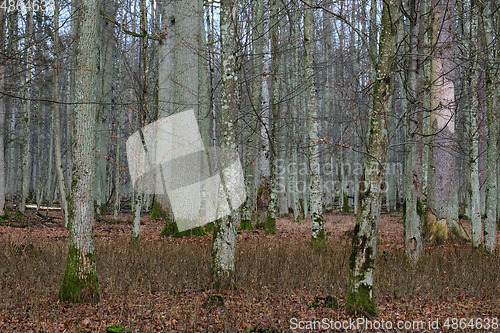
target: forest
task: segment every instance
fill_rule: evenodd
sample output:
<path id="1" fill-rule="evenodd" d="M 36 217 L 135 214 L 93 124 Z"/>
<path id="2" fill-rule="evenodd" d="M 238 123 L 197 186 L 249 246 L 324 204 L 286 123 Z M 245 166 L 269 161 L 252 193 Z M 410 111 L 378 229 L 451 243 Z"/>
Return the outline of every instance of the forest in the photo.
<path id="1" fill-rule="evenodd" d="M 494 0 L 0 0 L 0 331 L 38 332 L 268 332 L 323 331 L 398 332 L 492 332 L 500 329 L 500 120 L 500 1 Z"/>

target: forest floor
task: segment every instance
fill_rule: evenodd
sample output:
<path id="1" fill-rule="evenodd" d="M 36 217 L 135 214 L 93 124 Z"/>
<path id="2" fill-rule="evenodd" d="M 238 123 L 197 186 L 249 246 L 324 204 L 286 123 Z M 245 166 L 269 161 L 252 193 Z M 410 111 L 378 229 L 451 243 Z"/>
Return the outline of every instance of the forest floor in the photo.
<path id="1" fill-rule="evenodd" d="M 445 332 L 449 331 L 486 332 L 499 331 L 500 309 L 500 246 L 494 255 L 472 250 L 469 243 L 425 244 L 423 259 L 416 265 L 407 264 L 403 255 L 403 226 L 400 213 L 384 214 L 380 224 L 375 289 L 379 316 L 371 319 L 348 314 L 345 307 L 350 245 L 355 219 L 353 215 L 327 214 L 324 221 L 329 243 L 323 250 L 310 246 L 310 226 L 308 220 L 296 224 L 289 218 L 278 219 L 276 235 L 264 235 L 263 230 L 238 232 L 235 276 L 237 288 L 233 291 L 209 290 L 209 271 L 211 236 L 175 238 L 157 236 L 163 228 L 163 221 L 142 219 L 140 244 L 129 243 L 131 214 L 122 214 L 117 222 L 107 215 L 97 217 L 95 228 L 96 250 L 100 287 L 100 301 L 92 304 L 71 304 L 58 301 L 57 294 L 64 272 L 67 250 L 68 230 L 64 228 L 58 212 L 41 213 L 28 211 L 24 221 L 11 220 L 0 222 L 0 332 L 106 332 L 111 325 L 119 325 L 133 332 L 256 332 L 333 331 L 402 332 Z M 471 229 L 466 220 L 465 227 Z"/>

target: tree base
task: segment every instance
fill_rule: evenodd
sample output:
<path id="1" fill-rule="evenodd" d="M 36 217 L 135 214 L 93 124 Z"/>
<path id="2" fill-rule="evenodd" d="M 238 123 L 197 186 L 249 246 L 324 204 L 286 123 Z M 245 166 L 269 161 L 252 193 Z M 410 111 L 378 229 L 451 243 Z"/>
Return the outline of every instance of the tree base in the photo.
<path id="1" fill-rule="evenodd" d="M 370 296 L 371 292 L 371 287 L 361 284 L 358 288 L 357 292 L 352 291 L 350 285 L 346 300 L 346 309 L 351 315 L 358 316 L 360 315 L 368 317 L 374 317 L 378 315 L 378 312 L 376 306 L 375 299 Z"/>
<path id="2" fill-rule="evenodd" d="M 448 241 L 456 240 L 461 241 L 471 241 L 469 236 L 460 222 L 456 221 L 452 221 L 452 229 L 448 225 L 446 219 L 442 219 L 438 220 L 431 210 L 427 210 L 425 217 L 424 223 L 425 239 L 429 241 L 435 241 L 441 243 Z"/>
<path id="3" fill-rule="evenodd" d="M 167 213 L 156 200 L 153 200 L 153 203 L 151 215 L 150 214 L 149 220 L 151 220 L 159 218 L 167 218 Z"/>
<path id="4" fill-rule="evenodd" d="M 68 301 L 73 303 L 82 302 L 95 302 L 99 300 L 99 286 L 96 266 L 96 262 L 94 253 L 85 253 L 74 247 L 69 248 L 66 269 L 58 296 L 59 300 L 64 301 Z"/>
<path id="5" fill-rule="evenodd" d="M 273 218 L 269 216 L 267 216 L 266 222 L 264 230 L 265 230 L 265 234 L 276 234 L 276 218 Z"/>
<path id="6" fill-rule="evenodd" d="M 326 238 L 324 230 L 320 230 L 320 231 L 317 236 L 318 237 L 311 237 L 311 242 L 314 247 L 319 248 L 325 248 L 326 246 Z"/>
<path id="7" fill-rule="evenodd" d="M 254 229 L 250 220 L 241 220 L 240 225 L 238 229 L 239 230 L 254 230 Z"/>
<path id="8" fill-rule="evenodd" d="M 179 231 L 177 225 L 174 221 L 167 221 L 163 229 L 160 233 L 159 236 L 166 236 L 166 237 L 170 236 L 175 238 L 179 238 L 187 236 L 203 236 L 207 235 L 207 232 L 202 228 L 204 227 L 198 227 L 180 232 Z"/>

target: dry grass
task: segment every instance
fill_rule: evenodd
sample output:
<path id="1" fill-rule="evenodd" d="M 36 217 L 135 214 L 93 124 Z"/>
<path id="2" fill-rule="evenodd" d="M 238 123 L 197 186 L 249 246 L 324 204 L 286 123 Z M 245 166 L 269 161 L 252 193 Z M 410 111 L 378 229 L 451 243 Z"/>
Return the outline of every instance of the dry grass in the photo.
<path id="1" fill-rule="evenodd" d="M 64 269 L 67 245 L 63 240 L 42 241 L 33 238 L 18 242 L 7 239 L 0 239 L 0 311 L 4 318 L 0 322 L 0 328 L 13 326 L 38 331 L 105 331 L 105 325 L 120 323 L 135 330 L 149 331 L 176 330 L 181 326 L 187 331 L 241 331 L 253 319 L 248 316 L 261 317 L 253 320 L 267 328 L 286 329 L 289 318 L 303 311 L 308 314 L 307 306 L 314 295 L 330 295 L 338 297 L 343 305 L 347 280 L 350 242 L 347 238 L 331 240 L 326 249 L 316 250 L 306 242 L 290 239 L 252 238 L 238 240 L 236 267 L 237 291 L 223 293 L 226 304 L 224 310 L 205 309 L 201 306 L 210 292 L 209 283 L 210 237 L 205 237 L 202 241 L 150 242 L 133 245 L 124 240 L 97 239 L 97 256 L 101 290 L 101 302 L 96 305 L 70 305 L 57 302 L 56 297 Z M 406 303 L 419 299 L 434 304 L 441 302 L 452 304 L 458 301 L 491 303 L 494 312 L 500 301 L 500 256 L 473 251 L 466 245 L 426 248 L 423 260 L 415 267 L 405 262 L 401 250 L 388 247 L 380 251 L 376 276 L 376 290 L 380 304 L 401 302 Z M 341 307 L 336 316 L 347 316 Z"/>

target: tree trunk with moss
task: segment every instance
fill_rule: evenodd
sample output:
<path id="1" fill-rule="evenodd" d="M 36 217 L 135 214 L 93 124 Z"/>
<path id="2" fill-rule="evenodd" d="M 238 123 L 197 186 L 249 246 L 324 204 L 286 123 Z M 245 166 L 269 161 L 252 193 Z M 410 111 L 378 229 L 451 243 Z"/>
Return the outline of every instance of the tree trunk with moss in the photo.
<path id="1" fill-rule="evenodd" d="M 432 136 L 432 140 L 430 156 L 429 193 L 424 232 L 428 240 L 444 241 L 450 239 L 454 235 L 461 240 L 468 237 L 459 221 L 458 214 L 458 195 L 456 178 L 456 161 L 454 152 L 455 130 L 455 89 L 454 82 L 455 78 L 454 71 L 454 39 L 453 35 L 454 25 L 453 13 L 455 5 L 455 0 L 431 0 L 432 12 L 432 43 L 434 51 L 431 61 L 431 105 L 430 129 Z"/>
<path id="2" fill-rule="evenodd" d="M 238 114 L 238 80 L 236 71 L 238 51 L 236 30 L 237 24 L 237 7 L 234 0 L 221 0 L 220 26 L 221 36 L 221 62 L 222 66 L 221 75 L 222 80 L 221 95 L 221 140 L 222 156 L 225 156 L 224 150 L 237 150 L 237 133 L 236 122 Z M 236 240 L 236 235 L 238 219 L 236 212 L 232 211 L 231 215 L 227 216 L 216 221 L 212 242 L 211 261 L 210 273 L 212 286 L 216 288 L 228 289 L 234 287 L 234 275 Z M 226 172 L 225 168 L 222 173 Z"/>
<path id="3" fill-rule="evenodd" d="M 95 162 L 96 96 L 97 68 L 98 54 L 97 50 L 99 11 L 98 0 L 82 0 L 80 7 L 80 37 L 77 54 L 76 99 L 73 156 L 73 170 L 71 192 L 71 197 L 68 203 L 69 235 L 69 247 L 66 268 L 59 294 L 59 300 L 73 302 L 92 301 L 99 299 L 99 288 L 95 254 L 95 249 L 93 229 L 94 225 L 94 215 L 92 190 Z"/>
<path id="4" fill-rule="evenodd" d="M 496 228 L 497 218 L 500 224 L 500 218 L 498 202 L 500 198 L 498 191 L 498 181 L 497 168 L 500 163 L 498 147 L 499 141 L 499 134 L 498 130 L 499 124 L 498 118 L 500 114 L 498 111 L 499 82 L 498 77 L 495 73 L 495 67 L 498 69 L 498 62 L 495 66 L 495 62 L 500 52 L 494 45 L 494 1 L 488 1 L 483 4 L 482 9 L 484 36 L 482 40 L 482 49 L 485 54 L 486 61 L 486 110 L 488 127 L 486 185 L 486 215 L 484 223 L 484 242 L 486 249 L 493 254 L 496 243 Z"/>
<path id="5" fill-rule="evenodd" d="M 321 184 L 319 134 L 319 123 L 317 105 L 317 90 L 314 73 L 314 33 L 315 29 L 314 16 L 314 10 L 304 5 L 304 56 L 305 76 L 304 80 L 307 86 L 307 102 L 309 161 L 310 190 L 311 218 L 311 239 L 312 243 L 320 246 L 325 245 L 325 240 L 324 225 L 322 207 L 322 197 Z"/>
<path id="6" fill-rule="evenodd" d="M 383 4 L 378 60 L 375 69 L 376 74 L 374 84 L 373 111 L 370 118 L 371 123 L 368 144 L 368 150 L 365 160 L 364 169 L 360 185 L 360 195 L 349 265 L 350 269 L 346 304 L 346 308 L 353 313 L 368 315 L 377 315 L 377 310 L 373 293 L 373 286 L 376 252 L 377 238 L 380 216 L 381 204 L 385 181 L 385 172 L 384 168 L 387 157 L 388 143 L 388 118 L 391 108 L 391 97 L 393 86 L 396 50 L 396 24 L 400 2 L 400 0 L 390 0 Z"/>

